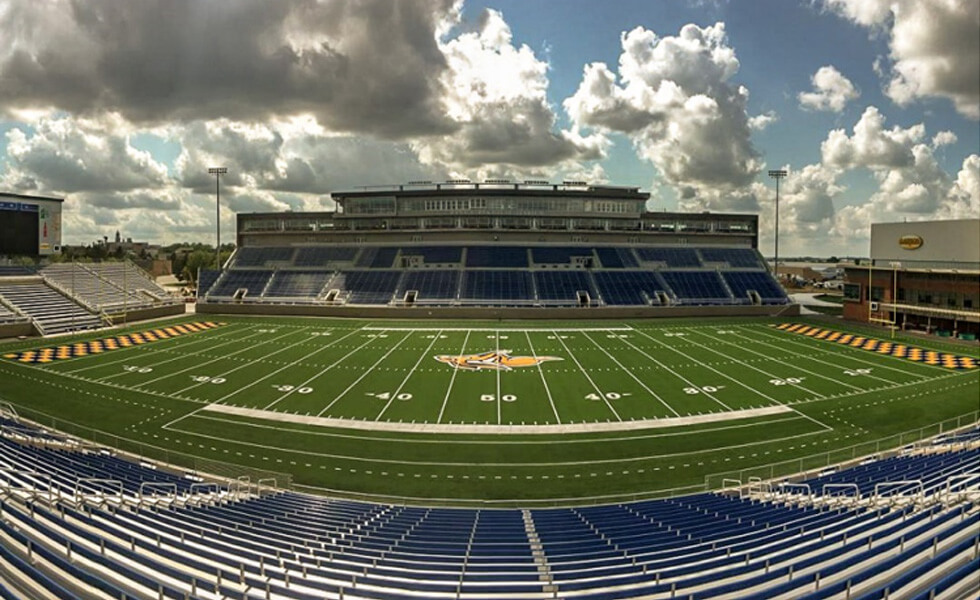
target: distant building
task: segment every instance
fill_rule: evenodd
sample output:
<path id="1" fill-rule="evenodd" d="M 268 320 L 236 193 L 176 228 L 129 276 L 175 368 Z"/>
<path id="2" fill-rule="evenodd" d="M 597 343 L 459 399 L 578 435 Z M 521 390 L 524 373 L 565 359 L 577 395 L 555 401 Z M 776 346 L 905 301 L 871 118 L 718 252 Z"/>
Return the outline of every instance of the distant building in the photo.
<path id="1" fill-rule="evenodd" d="M 980 219 L 873 224 L 871 230 L 870 265 L 846 265 L 844 279 L 844 318 L 936 333 L 940 335 L 974 339 L 980 334 Z"/>

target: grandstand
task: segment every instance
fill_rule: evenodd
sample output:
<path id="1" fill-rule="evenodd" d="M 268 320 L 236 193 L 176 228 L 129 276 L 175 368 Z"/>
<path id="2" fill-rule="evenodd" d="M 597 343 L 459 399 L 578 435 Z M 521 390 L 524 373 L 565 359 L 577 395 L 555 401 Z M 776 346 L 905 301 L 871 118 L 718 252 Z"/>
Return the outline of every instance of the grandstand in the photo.
<path id="1" fill-rule="evenodd" d="M 180 300 L 148 278 L 142 270 L 129 262 L 119 263 L 53 263 L 37 271 L 23 267 L 5 267 L 0 270 L 0 325 L 27 322 L 41 335 L 62 333 L 97 328 L 112 322 L 114 316 L 125 318 L 142 318 L 183 312 L 183 306 Z M 12 334 L 20 330 L 9 330 Z"/>
<path id="2" fill-rule="evenodd" d="M 202 312 L 249 311 L 248 304 L 262 304 L 264 311 L 301 314 L 346 315 L 358 307 L 393 309 L 392 315 L 408 306 L 425 305 L 430 316 L 457 317 L 467 307 L 492 307 L 502 316 L 516 310 L 539 307 L 538 313 L 512 312 L 516 316 L 547 316 L 553 309 L 596 308 L 595 316 L 677 316 L 683 314 L 789 314 L 796 309 L 772 276 L 757 249 L 757 217 L 753 215 L 650 213 L 644 208 L 648 195 L 631 188 L 580 184 L 510 183 L 497 181 L 488 183 L 413 184 L 334 193 L 340 209 L 334 213 L 238 214 L 238 250 L 220 273 L 205 273 L 198 291 Z"/>
<path id="3" fill-rule="evenodd" d="M 136 463 L 103 448 L 87 446 L 6 413 L 0 420 L 0 568 L 3 597 L 219 598 L 224 597 L 385 599 L 422 597 L 467 599 L 560 598 L 605 599 L 645 597 L 742 598 L 961 598 L 980 591 L 976 575 L 980 562 L 980 429 L 974 428 L 905 451 L 799 481 L 760 482 L 737 491 L 588 507 L 537 509 L 452 509 L 334 500 L 234 481 L 202 480 L 197 474 L 172 472 L 146 462 Z"/>

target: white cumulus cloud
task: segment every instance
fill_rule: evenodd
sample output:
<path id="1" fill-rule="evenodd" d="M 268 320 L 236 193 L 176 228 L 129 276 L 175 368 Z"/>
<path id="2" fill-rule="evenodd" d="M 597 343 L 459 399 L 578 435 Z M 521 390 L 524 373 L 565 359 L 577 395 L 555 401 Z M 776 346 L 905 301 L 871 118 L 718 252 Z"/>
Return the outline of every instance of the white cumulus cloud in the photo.
<path id="1" fill-rule="evenodd" d="M 884 32 L 888 37 L 890 66 L 876 66 L 887 76 L 886 92 L 890 98 L 902 106 L 922 98 L 937 97 L 950 99 L 960 113 L 972 119 L 980 119 L 980 5 L 976 0 L 825 0 L 825 5 L 831 10 L 858 24 L 872 29 L 875 33 Z"/>
<path id="2" fill-rule="evenodd" d="M 810 78 L 814 90 L 810 92 L 801 92 L 798 97 L 801 106 L 805 109 L 821 111 L 841 112 L 849 101 L 857 99 L 861 94 L 851 81 L 832 66 L 823 66 Z"/>

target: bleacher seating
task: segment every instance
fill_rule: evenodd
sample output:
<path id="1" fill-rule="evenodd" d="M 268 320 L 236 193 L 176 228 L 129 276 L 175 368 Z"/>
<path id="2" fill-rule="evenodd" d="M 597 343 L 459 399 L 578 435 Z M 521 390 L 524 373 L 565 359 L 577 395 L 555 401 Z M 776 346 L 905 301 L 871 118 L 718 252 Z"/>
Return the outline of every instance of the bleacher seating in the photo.
<path id="1" fill-rule="evenodd" d="M 401 298 L 407 291 L 418 291 L 416 301 L 455 299 L 458 291 L 460 275 L 460 270 L 411 270 L 406 272 L 398 291 L 396 297 Z"/>
<path id="2" fill-rule="evenodd" d="M 362 250 L 354 265 L 359 268 L 381 268 L 388 269 L 393 267 L 395 258 L 398 252 L 398 248 L 394 247 L 386 247 L 368 246 Z"/>
<path id="3" fill-rule="evenodd" d="M 417 256 L 421 256 L 425 264 L 457 264 L 461 262 L 462 258 L 462 247 L 458 246 L 417 246 L 413 247 L 402 247 L 400 251 L 402 257 Z"/>
<path id="4" fill-rule="evenodd" d="M 463 272 L 463 281 L 460 299 L 479 302 L 488 302 L 508 304 L 520 304 L 529 303 L 534 297 L 532 278 L 530 271 L 510 270 L 468 270 Z"/>
<path id="5" fill-rule="evenodd" d="M 247 289 L 246 297 L 257 299 L 263 292 L 274 272 L 266 270 L 228 270 L 217 280 L 208 293 L 208 297 L 233 297 L 239 289 Z"/>
<path id="6" fill-rule="evenodd" d="M 734 268 L 753 268 L 762 269 L 764 267 L 756 250 L 745 248 L 721 248 L 703 247 L 699 250 L 702 259 L 704 263 L 727 263 L 728 266 Z"/>
<path id="7" fill-rule="evenodd" d="M 557 270 L 555 271 L 533 271 L 534 280 L 538 295 L 538 299 L 542 301 L 555 301 L 566 304 L 575 304 L 579 302 L 578 292 L 584 292 L 588 294 L 590 299 L 597 299 L 598 295 L 590 280 L 589 273 L 581 270 Z"/>
<path id="8" fill-rule="evenodd" d="M 496 268 L 519 269 L 528 268 L 527 247 L 495 246 L 469 246 L 466 250 L 466 267 L 471 268 Z"/>
<path id="9" fill-rule="evenodd" d="M 541 247 L 532 247 L 531 252 L 533 262 L 538 265 L 545 264 L 558 264 L 563 265 L 572 263 L 573 257 L 578 257 L 582 259 L 592 259 L 594 256 L 592 247 L 560 247 L 545 246 Z M 590 267 L 594 261 L 588 261 Z"/>
<path id="10" fill-rule="evenodd" d="M 376 271 L 344 271 L 338 274 L 330 284 L 330 288 L 339 290 L 343 295 L 347 296 L 346 302 L 352 304 L 366 304 L 370 305 L 387 304 L 392 301 L 402 275 L 404 271 L 390 270 L 378 270 Z"/>
<path id="11" fill-rule="evenodd" d="M 663 263 L 670 268 L 702 267 L 702 264 L 698 256 L 697 252 L 694 248 L 656 247 L 641 247 L 636 249 L 636 253 L 641 260 L 646 262 Z"/>
<path id="12" fill-rule="evenodd" d="M 601 265 L 604 269 L 629 268 L 637 268 L 639 265 L 637 258 L 630 248 L 613 247 L 596 247 L 595 251 Z"/>
<path id="13" fill-rule="evenodd" d="M 912 453 L 876 461 L 835 472 L 833 481 L 857 482 L 867 491 L 880 482 L 916 479 L 926 482 L 921 503 L 832 506 L 710 493 L 597 506 L 530 509 L 460 509 L 394 505 L 324 498 L 289 492 L 233 495 L 215 487 L 195 497 L 194 480 L 94 449 L 71 449 L 24 441 L 34 426 L 0 419 L 0 566 L 7 565 L 4 594 L 15 599 L 49 594 L 56 597 L 177 598 L 193 597 L 322 598 L 502 600 L 560 598 L 598 600 L 644 597 L 723 598 L 974 598 L 980 589 L 976 549 L 980 541 L 980 510 L 972 500 L 941 501 L 942 483 L 957 474 L 977 471 L 980 450 Z M 149 503 L 140 497 L 146 482 L 165 484 Z"/>
<path id="14" fill-rule="evenodd" d="M 48 281 L 77 298 L 94 309 L 108 312 L 142 308 L 165 304 L 173 304 L 180 301 L 149 278 L 145 272 L 129 262 L 85 263 L 58 263 L 50 265 L 40 271 L 41 275 Z"/>
<path id="15" fill-rule="evenodd" d="M 312 302 L 321 294 L 332 276 L 332 272 L 326 271 L 277 271 L 269 283 L 263 296 L 264 299 L 286 299 L 299 302 Z"/>
<path id="16" fill-rule="evenodd" d="M 24 320 L 24 318 L 19 315 L 11 310 L 6 306 L 0 303 L 0 324 L 12 323 Z"/>
<path id="17" fill-rule="evenodd" d="M 234 265 L 237 267 L 271 267 L 291 264 L 293 256 L 297 249 L 293 247 L 244 247 L 237 250 L 234 257 Z"/>
<path id="18" fill-rule="evenodd" d="M 721 274 L 736 299 L 744 301 L 748 300 L 748 291 L 753 290 L 758 294 L 762 302 L 768 304 L 777 304 L 788 303 L 789 299 L 784 291 L 766 271 L 722 271 Z"/>
<path id="19" fill-rule="evenodd" d="M 13 306 L 20 312 L 28 316 L 44 334 L 50 334 L 101 327 L 102 323 L 100 317 L 42 282 L 5 282 L 0 279 L 0 295 L 6 304 Z"/>
<path id="20" fill-rule="evenodd" d="M 355 247 L 333 246 L 312 246 L 310 247 L 301 247 L 296 250 L 294 261 L 295 267 L 322 267 L 329 266 L 333 263 L 349 263 L 355 260 L 359 248 Z"/>
<path id="21" fill-rule="evenodd" d="M 659 273 L 665 282 L 671 289 L 681 304 L 725 304 L 732 302 L 732 297 L 726 289 L 717 271 L 663 271 Z"/>
<path id="22" fill-rule="evenodd" d="M 578 292 L 588 292 L 590 306 L 737 305 L 782 305 L 790 300 L 765 268 L 756 250 L 745 248 L 568 245 L 471 245 L 446 243 L 440 245 L 285 247 L 241 248 L 231 266 L 218 280 L 202 274 L 201 295 L 208 302 L 226 302 L 241 286 L 250 288 L 246 301 L 297 303 L 370 304 L 399 305 L 409 291 L 418 291 L 417 299 L 433 306 L 472 304 L 496 306 L 578 306 L 584 303 Z M 414 271 L 436 270 L 438 274 L 422 275 Z M 371 269 L 385 272 L 376 276 L 366 275 Z M 328 294 L 331 288 L 341 293 L 335 298 Z"/>
<path id="23" fill-rule="evenodd" d="M 605 303 L 611 305 L 633 305 L 662 304 L 658 296 L 658 292 L 669 295 L 668 288 L 657 272 L 649 271 L 596 271 L 594 277 L 598 292 Z"/>

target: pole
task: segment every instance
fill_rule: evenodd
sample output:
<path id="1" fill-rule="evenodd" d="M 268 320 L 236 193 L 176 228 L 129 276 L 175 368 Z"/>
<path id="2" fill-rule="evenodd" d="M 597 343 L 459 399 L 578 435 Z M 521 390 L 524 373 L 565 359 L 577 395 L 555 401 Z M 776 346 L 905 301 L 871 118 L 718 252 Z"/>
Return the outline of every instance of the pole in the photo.
<path id="1" fill-rule="evenodd" d="M 216 253 L 216 269 L 220 270 L 221 266 L 220 261 L 220 182 L 220 176 L 216 173 Z"/>
<path id="2" fill-rule="evenodd" d="M 774 271 L 777 282 L 779 281 L 778 269 L 779 247 L 779 189 L 780 177 L 776 176 L 776 190 L 775 213 L 775 242 Z"/>
<path id="3" fill-rule="evenodd" d="M 779 183 L 781 178 L 786 177 L 787 173 L 786 169 L 768 170 L 768 176 L 776 180 L 775 222 L 775 240 L 774 276 L 779 283 L 778 267 L 779 249 Z"/>
<path id="4" fill-rule="evenodd" d="M 220 255 L 220 176 L 227 173 L 227 167 L 212 167 L 208 169 L 208 173 L 215 176 L 216 182 L 216 269 L 221 270 Z"/>

